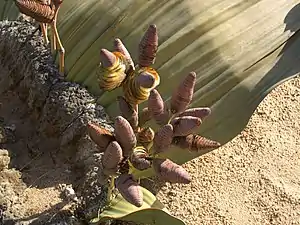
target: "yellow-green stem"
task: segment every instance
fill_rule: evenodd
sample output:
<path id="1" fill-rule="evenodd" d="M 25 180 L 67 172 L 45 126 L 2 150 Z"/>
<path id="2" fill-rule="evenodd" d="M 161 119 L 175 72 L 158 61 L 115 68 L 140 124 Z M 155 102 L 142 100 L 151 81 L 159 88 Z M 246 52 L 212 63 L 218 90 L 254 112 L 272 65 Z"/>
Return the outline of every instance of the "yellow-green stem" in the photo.
<path id="1" fill-rule="evenodd" d="M 112 199 L 111 199 L 113 188 L 114 190 L 115 182 L 115 177 L 112 177 L 111 180 L 110 184 L 108 188 L 107 201 L 108 204 Z"/>

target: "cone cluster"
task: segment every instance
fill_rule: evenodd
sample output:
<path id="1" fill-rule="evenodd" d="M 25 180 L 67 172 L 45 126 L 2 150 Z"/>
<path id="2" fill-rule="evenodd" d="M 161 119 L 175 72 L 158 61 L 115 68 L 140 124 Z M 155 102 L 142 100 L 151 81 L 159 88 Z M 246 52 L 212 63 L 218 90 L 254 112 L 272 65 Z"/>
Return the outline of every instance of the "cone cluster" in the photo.
<path id="1" fill-rule="evenodd" d="M 157 176 L 164 181 L 174 183 L 180 183 L 187 184 L 192 181 L 187 171 L 181 166 L 177 164 L 170 159 L 162 157 L 163 153 L 169 150 L 172 145 L 186 150 L 198 152 L 204 150 L 212 148 L 216 148 L 221 145 L 217 142 L 195 134 L 202 122 L 212 111 L 208 108 L 187 108 L 192 100 L 196 79 L 196 75 L 193 71 L 187 75 L 173 93 L 170 102 L 166 102 L 155 88 L 158 84 L 154 85 L 159 79 L 157 72 L 149 66 L 154 63 L 157 49 L 157 33 L 156 26 L 152 25 L 148 29 L 141 42 L 139 48 L 139 64 L 135 67 L 129 54 L 120 39 L 116 39 L 115 43 L 115 47 L 118 52 L 110 52 L 107 50 L 102 50 L 102 59 L 100 67 L 102 71 L 106 70 L 106 74 L 101 72 L 99 79 L 99 84 L 105 83 L 110 87 L 123 86 L 124 95 L 117 98 L 121 114 L 114 119 L 114 133 L 109 132 L 108 130 L 96 124 L 90 123 L 88 129 L 90 137 L 104 154 L 102 162 L 104 175 L 115 178 L 115 186 L 126 200 L 139 208 L 143 203 L 143 195 L 137 179 L 133 175 L 132 171 L 153 168 Z M 155 132 L 151 127 L 147 126 L 147 122 L 153 119 L 161 127 Z M 138 112 L 138 104 L 148 99 L 148 106 Z M 112 85 L 109 79 L 116 75 L 111 72 L 120 74 L 112 79 L 120 79 Z"/>
<path id="2" fill-rule="evenodd" d="M 58 12 L 64 0 L 14 0 L 15 4 L 19 11 L 24 14 L 34 19 L 40 23 L 40 27 L 43 34 L 44 40 L 47 46 L 49 42 L 48 35 L 48 25 L 50 25 L 52 38 L 51 39 L 51 53 L 55 53 L 57 49 L 59 52 L 59 71 L 61 76 L 64 76 L 65 72 L 65 50 L 61 41 L 57 28 L 57 22 Z"/>
<path id="3" fill-rule="evenodd" d="M 147 118 L 153 118 L 161 127 L 155 134 L 153 141 L 153 154 L 158 155 L 169 150 L 170 146 L 174 145 L 187 150 L 196 152 L 219 147 L 220 143 L 201 136 L 194 133 L 199 127 L 204 119 L 211 114 L 211 109 L 206 107 L 202 108 L 193 108 L 187 109 L 192 100 L 196 79 L 196 74 L 192 72 L 186 76 L 178 87 L 174 90 L 169 104 L 165 101 L 156 89 L 153 89 L 150 94 L 148 101 L 148 107 L 142 111 L 145 116 L 147 111 Z M 188 173 L 180 166 L 168 159 L 154 158 L 153 161 L 153 167 L 156 173 L 162 180 L 173 183 L 183 183 L 187 184 L 191 181 Z"/>
<path id="4" fill-rule="evenodd" d="M 115 118 L 114 126 L 115 130 L 114 134 L 112 134 L 106 129 L 97 124 L 91 123 L 88 124 L 88 131 L 91 138 L 98 146 L 100 150 L 104 152 L 102 160 L 103 172 L 105 176 L 116 178 L 116 182 L 115 183 L 116 187 L 125 199 L 132 204 L 138 207 L 142 206 L 143 202 L 143 196 L 139 184 L 129 172 L 128 168 L 130 166 L 139 170 L 144 170 L 151 167 L 152 163 L 146 148 L 142 146 L 138 146 L 137 136 L 128 120 L 121 116 Z"/>
<path id="5" fill-rule="evenodd" d="M 140 42 L 138 50 L 138 64 L 135 65 L 128 51 L 125 46 L 119 38 L 115 39 L 114 44 L 114 51 L 112 52 L 106 49 L 101 49 L 100 54 L 100 63 L 97 69 L 98 84 L 101 89 L 105 91 L 111 91 L 119 87 L 123 87 L 124 96 L 129 103 L 133 105 L 139 104 L 147 100 L 152 89 L 159 85 L 160 81 L 160 78 L 156 70 L 151 67 L 154 64 L 158 47 L 158 37 L 156 25 L 150 25 Z"/>
<path id="6" fill-rule="evenodd" d="M 41 1 L 33 0 L 16 0 L 15 3 L 21 13 L 23 13 L 35 19 L 40 22 L 46 23 L 50 23 L 53 21 L 55 14 L 55 8 Z"/>

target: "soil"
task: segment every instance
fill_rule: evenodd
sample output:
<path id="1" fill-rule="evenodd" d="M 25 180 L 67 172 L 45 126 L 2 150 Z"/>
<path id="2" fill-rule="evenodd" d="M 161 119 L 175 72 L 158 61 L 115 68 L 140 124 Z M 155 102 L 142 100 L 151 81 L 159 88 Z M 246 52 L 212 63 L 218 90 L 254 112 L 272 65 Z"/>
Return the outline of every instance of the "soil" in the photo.
<path id="1" fill-rule="evenodd" d="M 5 213 L 5 217 L 11 219 L 5 220 L 5 224 L 15 224 L 14 218 L 22 218 L 22 224 L 26 222 L 31 223 L 37 218 L 42 219 L 41 217 L 47 217 L 47 221 L 51 222 L 59 211 L 61 216 L 63 214 L 61 210 L 71 209 L 72 203 L 65 200 L 62 194 L 62 189 L 63 185 L 69 185 L 77 179 L 74 177 L 70 176 L 72 165 L 68 162 L 68 158 L 66 154 L 59 154 L 55 151 L 41 151 L 30 147 L 30 138 L 34 132 L 32 124 L 35 122 L 23 116 L 27 108 L 22 101 L 19 100 L 18 96 L 10 96 L 14 93 L 11 93 L 1 96 L 0 100 L 1 104 L 0 110 L 2 131 L 4 131 L 5 140 L 1 145 L 6 147 L 2 151 L 2 157 L 0 157 L 0 163 L 3 169 L 0 173 L 0 205 L 6 208 Z"/>
<path id="2" fill-rule="evenodd" d="M 184 165 L 193 178 L 191 185 L 165 185 L 157 196 L 167 207 L 172 214 L 181 218 L 189 225 L 202 224 L 214 225 L 218 224 L 243 225 L 264 224 L 300 225 L 300 78 L 298 77 L 283 84 L 271 92 L 258 107 L 244 131 L 230 142 L 218 149 L 192 161 Z"/>
<path id="3" fill-rule="evenodd" d="M 78 211 L 77 197 L 71 194 L 73 188 L 79 196 L 85 196 L 85 204 L 101 201 L 92 197 L 88 198 L 92 193 L 96 195 L 102 192 L 101 186 L 92 185 L 97 178 L 94 174 L 94 169 L 100 158 L 94 145 L 84 136 L 79 137 L 81 145 L 72 145 L 72 140 L 88 119 L 103 118 L 102 123 L 107 123 L 103 110 L 95 110 L 91 115 L 85 114 L 84 109 L 89 109 L 87 103 L 90 96 L 80 87 L 64 82 L 48 80 L 47 76 L 43 76 L 46 86 L 42 86 L 34 80 L 23 82 L 23 90 L 27 96 L 25 100 L 20 98 L 19 92 L 7 90 L 0 94 L 0 223 L 7 225 L 12 224 L 83 224 L 78 218 L 83 214 L 89 214 L 88 210 Z M 254 114 L 245 130 L 236 138 L 224 146 L 184 165 L 194 179 L 190 185 L 164 185 L 158 193 L 158 197 L 166 206 L 172 214 L 184 220 L 188 225 L 201 224 L 300 224 L 300 163 L 299 159 L 300 133 L 300 78 L 295 78 L 277 88 L 263 101 Z M 12 77 L 12 84 L 18 83 L 13 89 L 22 86 L 21 78 Z M 6 67 L 2 68 L 0 63 L 0 74 L 12 70 Z M 69 111 L 59 111 L 65 102 L 70 102 L 66 107 Z M 32 105 L 39 106 L 37 112 L 32 112 Z M 54 133 L 48 132 L 54 129 L 58 131 Z M 46 87 L 47 91 L 38 92 Z M 33 141 L 38 137 L 39 143 Z M 3 83 L 0 78 L 0 88 Z M 43 118 L 49 118 L 46 122 Z M 76 97 L 72 98 L 70 93 Z"/>

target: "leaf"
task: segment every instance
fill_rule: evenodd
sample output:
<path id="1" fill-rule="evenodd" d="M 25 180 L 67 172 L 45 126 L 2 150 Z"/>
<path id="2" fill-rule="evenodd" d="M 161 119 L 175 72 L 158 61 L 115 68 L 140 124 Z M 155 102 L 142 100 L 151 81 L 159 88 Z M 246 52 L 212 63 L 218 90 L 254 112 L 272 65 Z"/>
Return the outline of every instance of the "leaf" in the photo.
<path id="1" fill-rule="evenodd" d="M 66 63 L 69 72 L 68 79 L 84 84 L 95 94 L 101 93 L 97 86 L 95 75 L 95 71 L 98 60 L 98 52 L 100 48 L 113 49 L 113 41 L 116 36 L 125 44 L 136 63 L 139 42 L 144 32 L 150 24 L 157 24 L 159 39 L 159 49 L 154 67 L 158 69 L 161 79 L 161 83 L 158 89 L 165 100 L 170 98 L 174 85 L 178 85 L 183 76 L 191 71 L 196 71 L 197 79 L 192 107 L 208 106 L 212 108 L 212 114 L 203 124 L 200 130 L 200 134 L 224 143 L 228 142 L 244 128 L 256 107 L 269 91 L 285 79 L 293 76 L 297 73 L 295 64 L 285 62 L 272 71 L 274 64 L 286 53 L 279 54 L 282 47 L 300 27 L 300 13 L 294 12 L 289 13 L 300 1 L 272 0 L 260 0 L 246 1 L 236 0 L 188 1 L 136 1 L 100 1 L 92 0 L 84 3 L 78 0 L 65 0 L 59 15 L 59 28 L 67 54 Z M 113 92 L 103 94 L 100 99 L 100 103 L 104 105 L 112 116 L 116 116 L 118 111 L 115 101 L 117 95 L 121 93 L 120 89 Z M 298 50 L 285 49 L 296 56 Z M 168 81 L 172 79 L 172 86 Z"/>
<path id="2" fill-rule="evenodd" d="M 169 224 L 176 225 L 185 225 L 184 222 L 170 215 L 161 203 L 157 200 L 153 194 L 144 188 L 141 187 L 143 193 L 144 199 L 143 205 L 139 208 L 129 203 L 121 197 L 120 193 L 111 203 L 110 207 L 106 208 L 99 216 L 99 218 L 96 218 L 89 222 L 93 224 L 97 224 L 104 221 L 111 219 L 116 219 L 126 221 L 132 221 L 137 223 L 161 225 Z"/>
<path id="3" fill-rule="evenodd" d="M 0 3 L 0 20 L 12 20 L 16 19 L 19 15 L 20 14 L 16 6 L 15 5 L 14 1 L 10 0 L 1 0 Z"/>
<path id="4" fill-rule="evenodd" d="M 243 130 L 252 114 L 259 104 L 270 91 L 283 82 L 299 74 L 300 68 L 299 60 L 300 54 L 300 35 L 298 31 L 300 27 L 300 0 L 287 1 L 283 0 L 254 0 L 250 1 L 234 0 L 214 0 L 208 1 L 188 0 L 184 1 L 178 0 L 171 1 L 163 0 L 130 0 L 126 1 L 108 0 L 91 0 L 82 2 L 81 0 L 64 0 L 58 19 L 58 27 L 66 52 L 66 66 L 69 73 L 67 79 L 83 84 L 94 94 L 100 94 L 99 101 L 107 110 L 112 117 L 119 115 L 116 97 L 122 93 L 120 88 L 108 93 L 103 93 L 98 87 L 95 73 L 99 60 L 98 52 L 102 47 L 112 51 L 114 38 L 120 38 L 136 63 L 138 56 L 138 44 L 149 25 L 156 24 L 158 31 L 158 37 L 159 45 L 154 67 L 160 75 L 161 82 L 157 89 L 165 100 L 170 100 L 174 86 L 178 85 L 184 76 L 193 70 L 197 73 L 197 79 L 191 107 L 210 107 L 212 111 L 211 115 L 204 120 L 197 133 L 205 137 L 224 143 L 228 142 Z M 180 164 L 190 160 L 204 153 L 188 153 L 177 148 L 167 152 L 173 161 Z M 4 10 L 3 0 L 0 4 L 0 8 L 7 16 L 11 10 Z M 146 102 L 138 108 L 146 107 Z"/>

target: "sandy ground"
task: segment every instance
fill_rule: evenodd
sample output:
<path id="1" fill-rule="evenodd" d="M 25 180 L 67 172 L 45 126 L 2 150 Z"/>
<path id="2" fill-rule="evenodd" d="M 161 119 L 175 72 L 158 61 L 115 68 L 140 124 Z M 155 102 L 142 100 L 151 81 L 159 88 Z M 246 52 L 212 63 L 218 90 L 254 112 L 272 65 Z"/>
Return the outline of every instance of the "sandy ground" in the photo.
<path id="1" fill-rule="evenodd" d="M 13 225 L 16 223 L 5 220 L 1 221 L 1 208 L 5 210 L 6 217 L 13 219 L 21 217 L 23 225 L 33 223 L 37 218 L 41 219 L 45 217 L 45 221 L 50 223 L 57 215 L 59 210 L 63 211 L 70 206 L 65 200 L 62 194 L 63 186 L 72 183 L 69 178 L 68 163 L 64 162 L 54 161 L 51 156 L 50 152 L 37 151 L 29 146 L 26 138 L 34 132 L 31 128 L 33 123 L 29 118 L 25 117 L 26 111 L 24 105 L 17 97 L 12 94 L 7 94 L 7 98 L 3 94 L 0 99 L 0 192 L 0 225 Z M 7 148 L 2 147 L 4 143 L 9 143 Z M 62 159 L 58 154 L 56 160 Z M 3 132 L 4 129 L 11 132 Z"/>
<path id="2" fill-rule="evenodd" d="M 165 204 L 172 214 L 181 218 L 189 225 L 202 224 L 223 224 L 240 225 L 277 224 L 292 225 L 300 224 L 300 102 L 300 77 L 287 82 L 274 90 L 259 106 L 246 128 L 242 133 L 229 143 L 215 151 L 186 164 L 185 167 L 193 177 L 191 185 L 169 185 L 163 188 L 158 195 L 159 199 Z"/>

